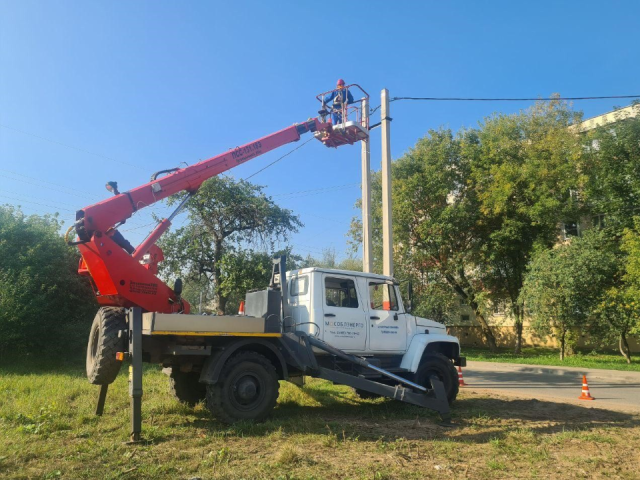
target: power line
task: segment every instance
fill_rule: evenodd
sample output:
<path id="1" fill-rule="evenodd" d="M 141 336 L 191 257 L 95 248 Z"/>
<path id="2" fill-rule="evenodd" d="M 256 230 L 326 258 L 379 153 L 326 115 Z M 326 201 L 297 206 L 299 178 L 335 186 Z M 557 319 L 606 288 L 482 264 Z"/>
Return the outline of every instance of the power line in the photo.
<path id="1" fill-rule="evenodd" d="M 48 142 L 62 146 L 95 156 L 111 161 L 125 165 L 143 170 L 142 167 L 126 162 L 119 160 L 97 153 L 78 147 L 44 137 L 12 127 L 0 123 L 0 127 L 7 129 Z"/>
<path id="2" fill-rule="evenodd" d="M 290 151 L 269 164 L 252 174 L 245 178 L 244 180 L 247 180 L 260 173 L 273 165 L 302 147 L 308 143 L 316 137 L 311 137 L 306 141 Z"/>
<path id="3" fill-rule="evenodd" d="M 86 195 L 97 198 L 101 198 L 98 195 L 91 193 L 81 191 L 59 184 L 40 179 L 5 169 L 0 169 L 2 171 L 9 173 L 10 175 L 23 177 L 41 183 L 45 183 L 59 188 L 55 188 L 45 185 L 41 185 L 18 178 L 11 177 L 1 173 L 0 175 L 11 180 L 18 181 L 37 186 L 41 188 L 48 188 L 64 194 L 78 197 L 84 199 Z M 71 190 L 71 192 L 63 191 L 65 190 Z M 85 195 L 80 195 L 81 193 Z"/>
<path id="4" fill-rule="evenodd" d="M 0 194 L 0 197 L 7 198 L 15 201 L 29 203 L 41 206 L 52 208 L 56 210 L 64 210 L 70 212 L 76 212 L 73 210 L 69 209 L 45 204 L 21 199 Z"/>
<path id="5" fill-rule="evenodd" d="M 629 99 L 640 98 L 640 95 L 615 95 L 611 96 L 596 96 L 574 97 L 517 97 L 513 98 L 505 97 L 499 98 L 463 97 L 393 97 L 388 101 L 391 102 L 404 100 L 417 101 L 472 101 L 487 102 L 491 101 L 495 102 L 502 101 L 510 102 L 521 101 L 552 101 L 556 100 L 573 101 L 604 100 L 602 99 Z M 380 104 L 369 112 L 372 114 L 380 108 Z"/>
<path id="6" fill-rule="evenodd" d="M 279 197 L 295 195 L 304 194 L 324 193 L 326 191 L 330 191 L 344 189 L 349 188 L 355 186 L 359 186 L 362 184 L 359 182 L 355 182 L 353 183 L 333 186 L 323 187 L 322 188 L 291 192 L 272 195 L 270 196 L 275 197 Z"/>

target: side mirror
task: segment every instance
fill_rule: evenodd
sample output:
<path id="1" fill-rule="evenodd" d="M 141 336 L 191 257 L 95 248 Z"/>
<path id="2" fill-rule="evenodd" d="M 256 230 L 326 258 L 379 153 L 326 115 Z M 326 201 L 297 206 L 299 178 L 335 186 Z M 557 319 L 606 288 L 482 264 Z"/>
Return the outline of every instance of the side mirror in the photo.
<path id="1" fill-rule="evenodd" d="M 408 294 L 407 303 L 405 307 L 406 311 L 409 313 L 413 312 L 412 311 L 413 303 L 413 292 L 412 283 L 410 280 L 408 283 Z"/>

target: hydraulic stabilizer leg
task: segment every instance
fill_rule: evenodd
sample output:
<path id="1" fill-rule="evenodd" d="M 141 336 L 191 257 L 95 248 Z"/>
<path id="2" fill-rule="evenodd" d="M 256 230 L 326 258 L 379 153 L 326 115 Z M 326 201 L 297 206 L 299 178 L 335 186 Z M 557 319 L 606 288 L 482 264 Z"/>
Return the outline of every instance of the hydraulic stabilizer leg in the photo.
<path id="1" fill-rule="evenodd" d="M 130 408 L 131 431 L 129 443 L 135 443 L 140 442 L 142 417 L 141 419 L 141 405 L 143 392 L 142 383 L 142 310 L 138 307 L 130 308 L 129 315 L 129 351 L 131 362 L 129 373 L 129 382 Z"/>
<path id="2" fill-rule="evenodd" d="M 106 399 L 108 388 L 108 384 L 105 384 L 100 386 L 98 401 L 95 414 L 98 416 L 102 416 Z"/>

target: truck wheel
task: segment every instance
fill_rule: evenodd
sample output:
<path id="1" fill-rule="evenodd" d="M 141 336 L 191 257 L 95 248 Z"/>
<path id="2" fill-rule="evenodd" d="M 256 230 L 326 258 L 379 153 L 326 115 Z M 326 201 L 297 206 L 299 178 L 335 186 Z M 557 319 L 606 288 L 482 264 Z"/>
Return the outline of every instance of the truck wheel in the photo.
<path id="1" fill-rule="evenodd" d="M 169 379 L 170 391 L 179 401 L 189 406 L 193 407 L 201 401 L 205 399 L 206 395 L 206 385 L 199 382 L 199 372 L 180 372 L 182 371 L 172 369 Z"/>
<path id="2" fill-rule="evenodd" d="M 126 337 L 119 338 L 119 331 L 127 328 L 125 309 L 117 307 L 101 307 L 97 313 L 93 321 L 90 332 L 86 358 L 86 371 L 89 382 L 98 385 L 108 385 L 114 381 L 121 367 L 121 362 L 116 359 L 116 352 L 127 350 Z"/>
<path id="3" fill-rule="evenodd" d="M 213 416 L 224 423 L 232 423 L 242 420 L 263 421 L 275 406 L 279 393 L 279 384 L 275 368 L 267 358 L 255 352 L 241 352 L 229 359 L 222 369 L 218 383 L 206 386 L 206 400 L 207 406 Z"/>
<path id="4" fill-rule="evenodd" d="M 426 355 L 422 360 L 418 369 L 415 375 L 415 383 L 430 388 L 432 387 L 429 378 L 433 374 L 442 381 L 450 405 L 456 399 L 459 389 L 458 377 L 457 372 L 451 360 L 442 354 L 438 353 Z"/>

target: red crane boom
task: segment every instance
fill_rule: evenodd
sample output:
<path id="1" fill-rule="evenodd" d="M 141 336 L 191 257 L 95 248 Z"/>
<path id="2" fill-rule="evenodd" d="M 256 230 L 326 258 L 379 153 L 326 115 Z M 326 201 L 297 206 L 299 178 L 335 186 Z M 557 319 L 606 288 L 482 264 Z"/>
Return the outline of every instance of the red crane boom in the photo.
<path id="1" fill-rule="evenodd" d="M 104 306 L 139 307 L 147 311 L 164 313 L 189 312 L 190 305 L 157 277 L 157 264 L 164 259 L 162 251 L 155 243 L 170 226 L 172 220 L 202 184 L 206 180 L 279 147 L 299 140 L 302 134 L 312 131 L 323 144 L 332 147 L 354 143 L 368 136 L 368 124 L 361 120 L 356 110 L 356 122 L 348 122 L 348 111 L 343 112 L 343 123 L 333 126 L 331 121 L 323 121 L 327 114 L 323 107 L 321 120 L 315 118 L 289 127 L 191 166 L 166 170 L 154 174 L 150 182 L 120 194 L 115 183 L 109 182 L 107 187 L 115 196 L 77 211 L 74 225 L 78 239 L 70 244 L 77 245 L 82 257 L 79 267 L 79 273 L 90 278 L 98 303 Z M 190 192 L 172 215 L 160 222 L 141 244 L 135 249 L 116 229 L 137 211 L 154 203 L 182 191 Z M 346 87 L 360 87 L 356 85 Z"/>
<path id="2" fill-rule="evenodd" d="M 118 225 L 130 218 L 135 212 L 181 191 L 195 193 L 204 181 L 272 150 L 300 139 L 301 135 L 308 132 L 331 132 L 331 124 L 314 119 L 294 125 L 224 153 L 184 168 L 176 169 L 166 176 L 154 178 L 148 183 L 123 193 L 118 192 L 115 187 L 115 196 L 77 211 L 75 227 L 78 238 L 76 242 L 82 256 L 78 273 L 90 277 L 97 300 L 101 305 L 130 307 L 139 306 L 146 310 L 166 313 L 177 312 L 189 313 L 189 304 L 156 276 L 158 263 L 163 259 L 162 252 L 154 243 L 169 228 L 172 219 L 184 205 L 186 201 L 181 204 L 171 217 L 160 222 L 150 235 L 135 250 L 116 229 Z"/>

